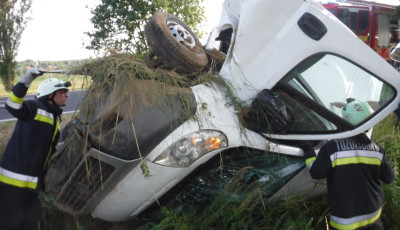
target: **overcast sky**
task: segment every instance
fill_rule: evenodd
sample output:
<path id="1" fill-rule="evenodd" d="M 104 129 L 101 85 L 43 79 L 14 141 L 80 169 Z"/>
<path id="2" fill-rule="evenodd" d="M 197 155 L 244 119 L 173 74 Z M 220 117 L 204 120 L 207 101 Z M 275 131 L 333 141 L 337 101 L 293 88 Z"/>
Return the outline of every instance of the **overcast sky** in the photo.
<path id="1" fill-rule="evenodd" d="M 34 0 L 31 9 L 31 15 L 32 19 L 28 24 L 22 36 L 18 54 L 16 58 L 17 61 L 28 60 L 26 59 L 45 61 L 53 61 L 83 59 L 96 56 L 84 48 L 84 44 L 88 44 L 88 38 L 84 33 L 92 29 L 90 9 L 100 2 L 100 0 Z M 208 21 L 208 27 L 204 29 L 207 32 L 217 25 L 221 10 L 223 0 L 205 0 L 206 14 Z M 400 0 L 377 0 L 377 2 L 381 2 L 398 5 Z"/>
<path id="2" fill-rule="evenodd" d="M 22 61 L 27 59 L 45 61 L 57 61 L 64 60 L 83 59 L 91 57 L 96 57 L 94 53 L 89 51 L 84 48 L 84 44 L 88 44 L 88 38 L 84 33 L 89 31 L 93 28 L 90 22 L 91 15 L 90 10 L 101 1 L 99 0 L 34 0 L 31 8 L 32 12 L 31 15 L 32 19 L 28 24 L 22 36 L 18 54 L 16 58 L 17 61 Z M 218 21 L 223 0 L 205 0 L 207 16 L 209 21 L 207 31 L 215 26 Z"/>

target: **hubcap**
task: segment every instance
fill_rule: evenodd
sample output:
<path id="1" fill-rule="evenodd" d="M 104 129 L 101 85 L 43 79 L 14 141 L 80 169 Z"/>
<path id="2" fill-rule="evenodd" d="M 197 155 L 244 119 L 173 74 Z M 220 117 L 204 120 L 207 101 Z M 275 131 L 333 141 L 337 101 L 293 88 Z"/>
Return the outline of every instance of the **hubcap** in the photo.
<path id="1" fill-rule="evenodd" d="M 190 49 L 193 49 L 195 46 L 195 40 L 193 36 L 191 35 L 189 31 L 188 31 L 182 26 L 176 23 L 176 22 L 169 21 L 168 20 L 167 25 L 171 33 L 177 41 L 186 47 Z"/>

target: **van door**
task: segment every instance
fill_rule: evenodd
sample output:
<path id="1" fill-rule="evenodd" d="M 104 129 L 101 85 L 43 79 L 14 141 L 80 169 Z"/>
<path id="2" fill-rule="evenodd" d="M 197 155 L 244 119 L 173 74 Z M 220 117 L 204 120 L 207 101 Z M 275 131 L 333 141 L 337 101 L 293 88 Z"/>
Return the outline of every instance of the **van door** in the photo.
<path id="1" fill-rule="evenodd" d="M 281 80 L 271 90 L 277 99 L 285 105 L 288 113 L 290 113 L 291 121 L 284 133 L 266 127 L 266 131 L 268 136 L 280 139 L 303 139 L 302 136 L 314 137 L 313 139 L 325 139 L 326 135 L 335 136 L 343 135 L 341 133 L 351 132 L 358 127 L 362 126 L 372 119 L 396 98 L 397 92 L 393 86 L 345 58 L 333 53 L 320 53 L 311 56 L 302 62 L 293 69 Z M 347 105 L 354 101 L 358 101 L 368 106 L 368 111 L 360 113 L 361 107 L 349 108 L 354 110 L 349 111 Z M 368 127 L 359 131 L 364 131 L 372 127 Z M 362 117 L 354 117 L 360 114 L 362 114 Z M 348 116 L 354 116 L 350 120 Z M 346 106 L 348 110 L 346 113 Z"/>
<path id="2" fill-rule="evenodd" d="M 232 38 L 232 45 L 219 75 L 234 89 L 236 97 L 255 110 L 246 121 L 252 125 L 251 129 L 275 140 L 326 140 L 353 136 L 370 129 L 389 115 L 397 108 L 400 101 L 400 74 L 374 51 L 354 35 L 352 31 L 317 2 L 292 1 L 290 5 L 283 1 L 243 1 L 240 21 Z M 347 104 L 354 100 L 362 104 L 368 104 L 368 115 L 352 122 L 345 118 L 349 116 L 348 111 L 344 112 Z M 256 100 L 267 98 L 267 106 L 257 106 Z M 274 95 L 264 94 L 268 90 Z M 255 123 L 252 119 L 263 123 Z M 273 123 L 277 127 L 270 127 Z M 267 122 L 261 121 L 268 118 Z"/>

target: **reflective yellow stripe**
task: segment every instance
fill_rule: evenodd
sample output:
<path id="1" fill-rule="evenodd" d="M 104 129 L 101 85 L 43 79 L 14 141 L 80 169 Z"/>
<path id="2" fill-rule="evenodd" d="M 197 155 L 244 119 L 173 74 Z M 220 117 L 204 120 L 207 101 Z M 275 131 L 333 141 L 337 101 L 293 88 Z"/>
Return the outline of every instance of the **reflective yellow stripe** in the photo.
<path id="1" fill-rule="evenodd" d="M 53 114 L 46 111 L 42 109 L 38 109 L 37 112 L 37 114 L 34 119 L 38 121 L 44 122 L 49 124 L 52 125 L 54 124 L 54 118 Z M 44 163 L 44 165 L 45 167 L 47 163 L 52 151 L 52 148 L 57 132 L 61 130 L 60 129 L 59 123 L 57 119 L 55 119 L 55 130 L 53 134 L 52 142 L 48 153 Z"/>
<path id="2" fill-rule="evenodd" d="M 306 166 L 310 168 L 309 165 L 316 160 L 316 157 L 309 157 L 311 158 L 307 158 L 305 164 L 306 162 Z"/>
<path id="3" fill-rule="evenodd" d="M 351 150 L 349 151 L 345 151 L 335 152 L 335 153 L 330 155 L 331 162 L 332 161 L 334 161 L 336 159 L 348 158 L 353 157 L 361 157 L 376 158 L 382 160 L 383 158 L 383 154 L 379 152 L 374 151 L 358 150 Z"/>
<path id="4" fill-rule="evenodd" d="M 56 128 L 54 132 L 53 136 L 52 145 L 54 142 L 55 138 L 58 131 L 60 131 L 60 128 L 59 123 L 56 119 Z M 52 151 L 52 146 L 51 144 L 50 149 L 45 161 L 44 166 L 46 166 Z"/>
<path id="5" fill-rule="evenodd" d="M 353 150 L 349 151 L 345 151 L 335 152 L 336 153 L 330 155 L 330 158 L 332 162 L 332 167 L 343 165 L 354 164 L 360 163 L 372 165 L 380 165 L 383 158 L 383 154 L 379 152 L 374 151 L 362 150 Z"/>
<path id="6" fill-rule="evenodd" d="M 18 98 L 20 97 L 15 96 L 13 92 L 11 92 L 7 100 L 6 104 L 10 107 L 17 110 L 22 108 L 22 106 L 23 98 Z"/>
<path id="7" fill-rule="evenodd" d="M 376 158 L 360 157 L 350 157 L 348 158 L 343 158 L 337 159 L 332 162 L 332 167 L 343 165 L 354 164 L 362 163 L 372 165 L 378 165 L 378 167 L 381 163 L 381 160 Z"/>
<path id="8" fill-rule="evenodd" d="M 47 123 L 53 125 L 53 121 L 54 117 L 53 119 L 53 114 L 49 113 L 44 110 L 40 109 L 39 110 L 38 108 L 37 113 L 34 119 L 35 120 Z"/>
<path id="9" fill-rule="evenodd" d="M 47 117 L 37 114 L 34 119 L 38 121 L 39 121 L 51 124 L 51 125 L 53 124 L 53 120 Z"/>
<path id="10" fill-rule="evenodd" d="M 37 185 L 37 183 L 31 182 L 21 181 L 11 178 L 7 177 L 3 175 L 0 175 L 0 181 L 7 184 L 12 185 L 17 187 L 26 188 L 36 189 Z"/>
<path id="11" fill-rule="evenodd" d="M 10 107 L 17 110 L 22 108 L 22 104 L 13 102 L 10 98 L 8 98 L 6 104 Z"/>
<path id="12" fill-rule="evenodd" d="M 0 167 L 0 181 L 4 183 L 18 187 L 36 189 L 37 187 L 38 177 L 27 176 L 22 174 L 15 173 Z"/>
<path id="13" fill-rule="evenodd" d="M 9 98 L 10 98 L 12 102 L 20 104 L 22 104 L 24 98 L 20 98 L 16 96 L 15 95 L 12 91 L 9 96 Z"/>
<path id="14" fill-rule="evenodd" d="M 382 210 L 383 209 L 379 209 L 377 213 L 374 212 L 373 214 L 365 215 L 357 217 L 349 218 L 347 219 L 334 217 L 329 220 L 331 226 L 337 229 L 342 230 L 348 230 L 355 229 L 369 225 L 375 222 L 380 217 Z M 348 222 L 355 219 L 359 219 L 361 218 L 369 218 L 364 220 L 358 221 L 354 223 L 345 224 L 345 222 Z M 343 222 L 343 224 L 339 223 L 337 222 Z"/>

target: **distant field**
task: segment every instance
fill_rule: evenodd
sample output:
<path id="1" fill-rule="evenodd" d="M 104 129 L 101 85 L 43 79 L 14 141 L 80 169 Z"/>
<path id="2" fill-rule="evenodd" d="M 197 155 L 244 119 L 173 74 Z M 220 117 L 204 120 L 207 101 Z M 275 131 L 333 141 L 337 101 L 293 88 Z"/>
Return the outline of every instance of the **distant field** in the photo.
<path id="1" fill-rule="evenodd" d="M 30 88 L 28 90 L 28 94 L 35 94 L 37 91 L 38 86 L 40 82 L 47 78 L 58 78 L 64 81 L 69 81 L 73 84 L 72 85 L 70 89 L 75 90 L 86 88 L 87 88 L 89 80 L 90 79 L 88 79 L 81 75 L 76 75 L 56 74 L 43 74 L 45 75 L 41 76 L 33 81 Z M 6 92 L 2 83 L 1 81 L 0 84 L 0 96 L 8 96 L 10 92 Z M 18 76 L 14 81 L 16 84 L 22 76 Z"/>

